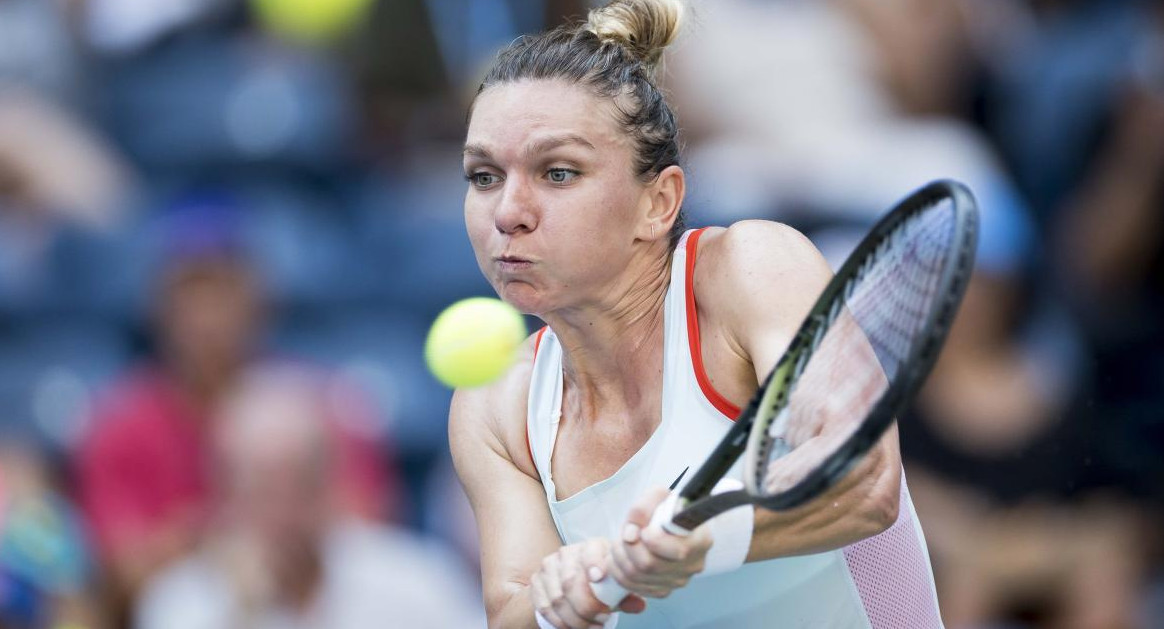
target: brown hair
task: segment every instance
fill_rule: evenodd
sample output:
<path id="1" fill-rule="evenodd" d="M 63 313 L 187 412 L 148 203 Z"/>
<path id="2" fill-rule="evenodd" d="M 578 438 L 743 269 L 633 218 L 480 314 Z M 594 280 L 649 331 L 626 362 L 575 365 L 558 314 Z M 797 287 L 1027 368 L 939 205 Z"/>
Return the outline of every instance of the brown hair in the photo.
<path id="1" fill-rule="evenodd" d="M 636 174 L 645 181 L 653 180 L 663 169 L 680 163 L 677 121 L 664 96 L 655 83 L 655 76 L 663 51 L 676 37 L 684 11 L 683 4 L 677 0 L 613 0 L 601 8 L 590 11 L 587 22 L 563 25 L 540 34 L 523 36 L 502 50 L 478 89 L 477 94 L 494 85 L 526 80 L 561 80 L 587 86 L 597 95 L 611 100 L 615 106 L 619 123 L 634 141 Z M 685 229 L 684 216 L 681 210 L 670 232 L 673 247 Z"/>

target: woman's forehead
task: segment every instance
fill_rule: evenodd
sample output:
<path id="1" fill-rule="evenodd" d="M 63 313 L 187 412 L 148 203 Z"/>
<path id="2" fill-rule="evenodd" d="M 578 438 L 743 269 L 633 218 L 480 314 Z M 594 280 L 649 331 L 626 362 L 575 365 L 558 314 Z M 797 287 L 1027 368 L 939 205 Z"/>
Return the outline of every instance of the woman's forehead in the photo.
<path id="1" fill-rule="evenodd" d="M 547 137 L 562 137 L 573 136 L 588 142 L 597 150 L 626 147 L 626 137 L 615 122 L 612 103 L 608 100 L 595 96 L 584 88 L 561 81 L 536 80 L 507 83 L 491 86 L 479 95 L 474 106 L 466 138 L 466 146 L 492 153 L 525 150 Z"/>

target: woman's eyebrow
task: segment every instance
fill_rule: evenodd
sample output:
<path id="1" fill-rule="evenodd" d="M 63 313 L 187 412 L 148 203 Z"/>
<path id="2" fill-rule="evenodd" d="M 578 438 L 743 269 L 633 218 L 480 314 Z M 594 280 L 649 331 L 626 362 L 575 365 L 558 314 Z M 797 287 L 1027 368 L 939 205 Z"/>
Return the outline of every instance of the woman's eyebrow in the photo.
<path id="1" fill-rule="evenodd" d="M 534 155 L 546 152 L 559 147 L 567 145 L 578 145 L 592 150 L 596 150 L 593 144 L 581 136 L 574 134 L 563 134 L 565 135 L 552 136 L 538 140 L 530 144 L 526 150 L 526 155 Z"/>
<path id="2" fill-rule="evenodd" d="M 563 134 L 565 135 L 551 136 L 537 140 L 527 146 L 524 152 L 526 156 L 535 155 L 546 152 L 562 146 L 571 145 L 577 145 L 592 150 L 596 150 L 595 146 L 589 141 L 577 134 Z M 463 149 L 463 155 L 487 159 L 491 159 L 491 154 L 483 145 L 475 143 L 467 143 Z"/>
<path id="3" fill-rule="evenodd" d="M 463 155 L 477 157 L 485 159 L 490 158 L 490 154 L 481 144 L 466 144 L 463 149 Z"/>

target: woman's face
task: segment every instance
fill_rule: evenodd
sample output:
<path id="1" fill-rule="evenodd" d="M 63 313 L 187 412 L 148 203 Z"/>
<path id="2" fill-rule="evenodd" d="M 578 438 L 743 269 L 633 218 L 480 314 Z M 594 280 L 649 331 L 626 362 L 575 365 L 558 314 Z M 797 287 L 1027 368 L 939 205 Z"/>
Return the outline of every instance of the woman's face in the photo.
<path id="1" fill-rule="evenodd" d="M 567 83 L 552 81 L 523 81 L 490 87 L 478 96 L 468 129 L 464 155 L 464 168 L 469 181 L 465 204 L 466 225 L 480 268 L 500 296 L 523 312 L 536 314 L 597 303 L 615 292 L 633 257 L 636 229 L 642 229 L 645 204 L 650 202 L 646 186 L 635 176 L 632 142 L 615 121 L 613 104 Z"/>

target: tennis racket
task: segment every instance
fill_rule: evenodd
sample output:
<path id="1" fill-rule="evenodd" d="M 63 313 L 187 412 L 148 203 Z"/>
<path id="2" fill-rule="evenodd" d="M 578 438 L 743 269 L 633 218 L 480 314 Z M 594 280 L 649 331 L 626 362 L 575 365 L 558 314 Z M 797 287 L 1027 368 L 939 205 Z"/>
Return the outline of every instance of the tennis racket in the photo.
<path id="1" fill-rule="evenodd" d="M 976 204 L 968 188 L 955 181 L 936 181 L 911 194 L 885 215 L 871 230 L 825 288 L 785 352 L 721 442 L 673 501 L 664 502 L 654 519 L 672 534 L 682 535 L 729 509 L 748 504 L 775 510 L 789 509 L 808 502 L 836 484 L 875 443 L 913 398 L 934 365 L 968 283 L 974 259 L 978 225 Z M 614 608 L 628 592 L 610 576 L 593 586 L 597 599 Z M 743 455 L 743 489 L 714 494 L 712 490 Z"/>

